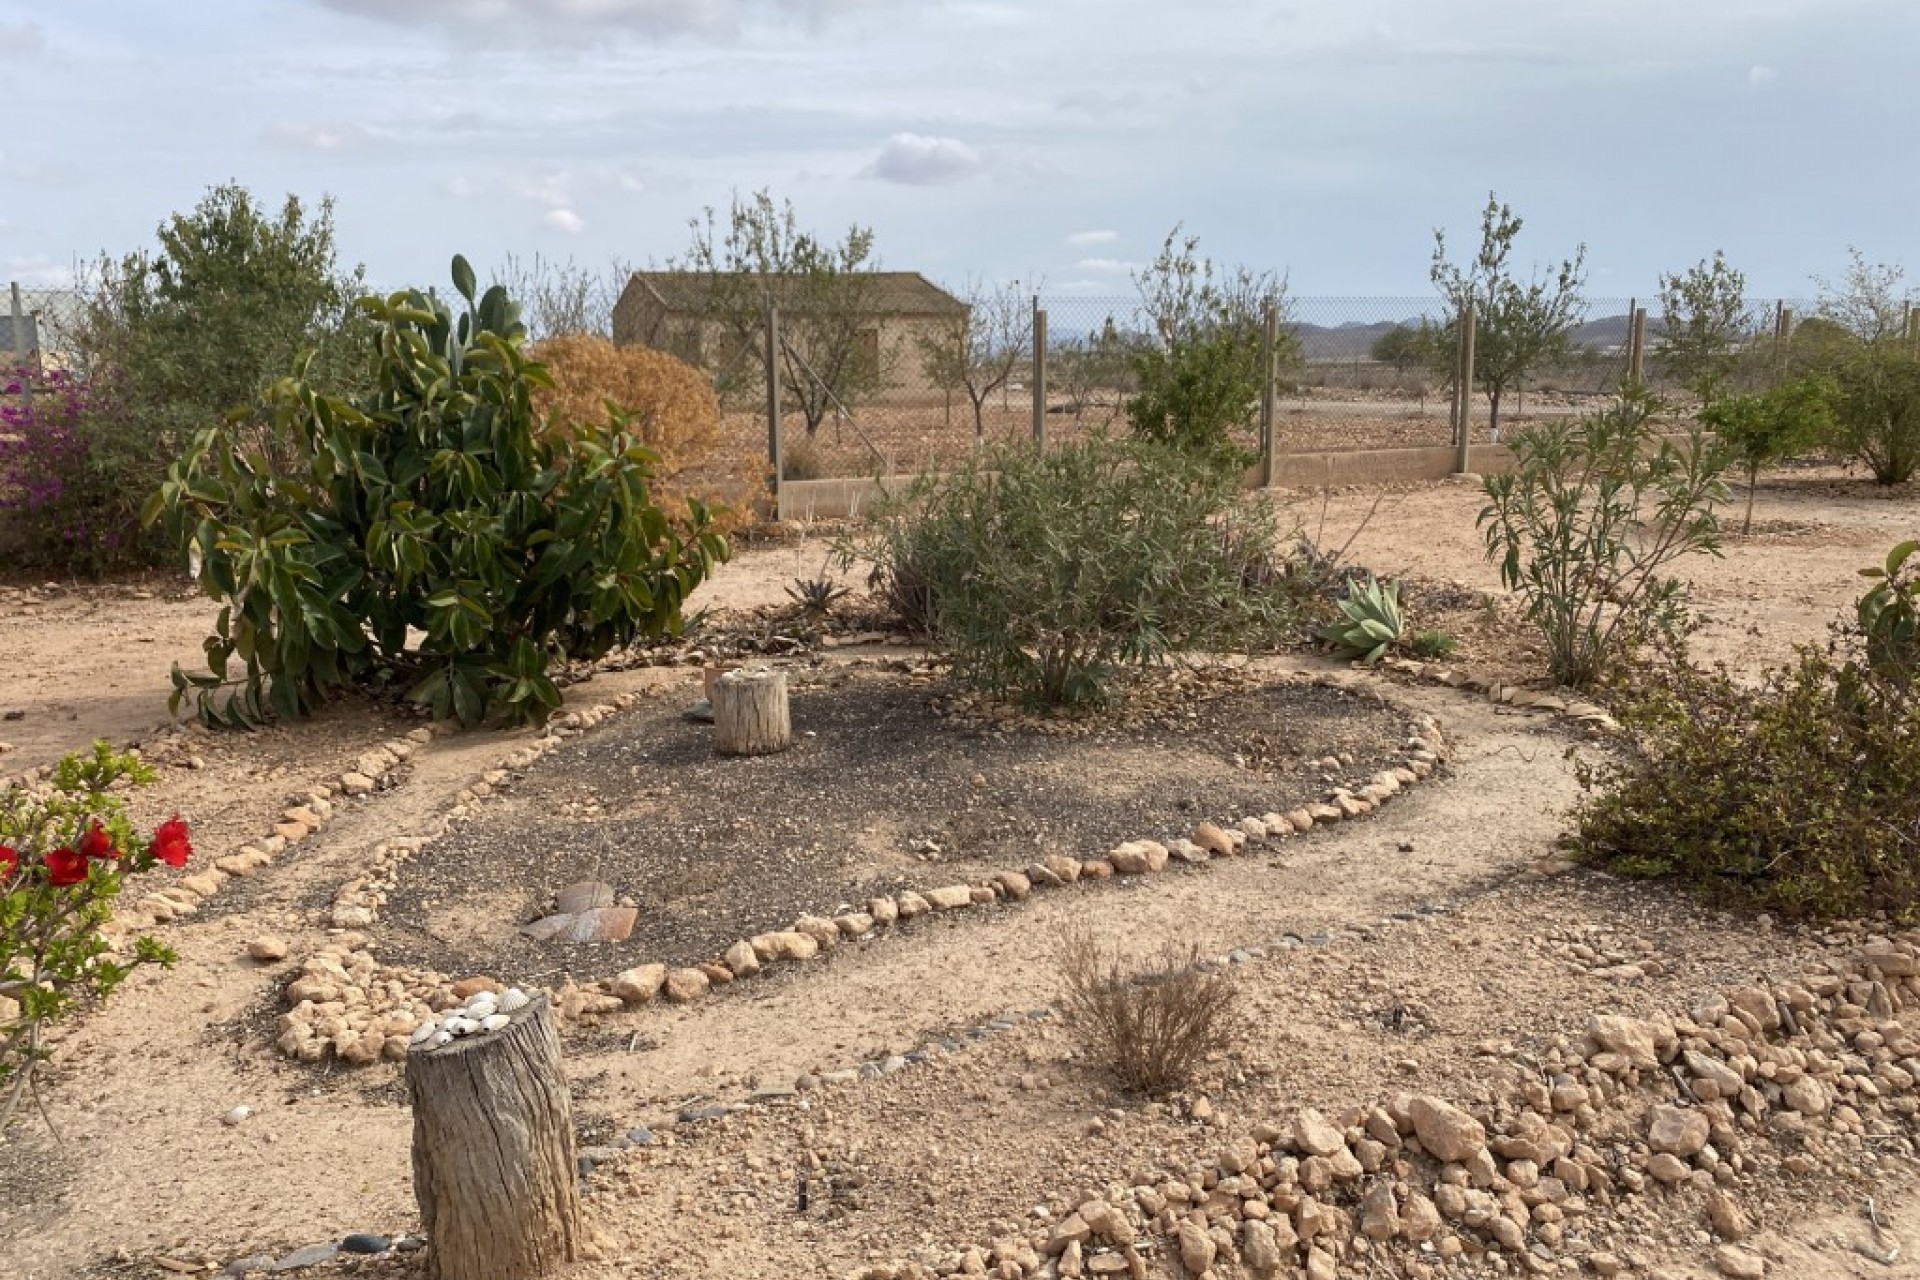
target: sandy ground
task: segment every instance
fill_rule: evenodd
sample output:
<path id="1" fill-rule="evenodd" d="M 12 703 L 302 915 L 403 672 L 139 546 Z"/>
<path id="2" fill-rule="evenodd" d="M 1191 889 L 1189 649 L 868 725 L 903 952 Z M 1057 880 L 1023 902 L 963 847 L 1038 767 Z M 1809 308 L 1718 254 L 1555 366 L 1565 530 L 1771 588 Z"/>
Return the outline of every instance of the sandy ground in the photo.
<path id="1" fill-rule="evenodd" d="M 803 1103 L 775 1104 L 634 1154 L 588 1201 L 605 1256 L 576 1276 L 840 1276 L 873 1259 L 947 1255 L 1016 1226 L 1030 1209 L 1217 1148 L 1227 1135 L 1305 1102 L 1335 1114 L 1397 1088 L 1489 1097 L 1515 1073 L 1514 1053 L 1577 1031 L 1588 1011 L 1678 1010 L 1701 993 L 1810 956 L 1814 940 L 1703 912 L 1661 890 L 1536 871 L 1575 792 L 1566 750 L 1584 743 L 1542 716 L 1516 716 L 1449 689 L 1380 684 L 1397 708 L 1439 716 L 1457 750 L 1442 776 L 1376 815 L 1251 859 L 944 918 L 683 1008 L 646 1007 L 567 1040 L 577 1116 L 611 1133 L 638 1123 L 667 1131 L 677 1110 L 885 1056 L 1061 997 L 1052 938 L 1077 919 L 1136 946 L 1174 938 L 1217 951 L 1324 933 L 1325 946 L 1273 953 L 1236 971 L 1254 1020 L 1232 1060 L 1212 1064 L 1191 1097 L 1152 1107 L 1114 1097 L 1053 1022 L 1026 1022 L 953 1055 Z M 269 1045 L 283 967 L 246 959 L 246 940 L 273 931 L 304 951 L 325 942 L 327 897 L 385 834 L 415 828 L 527 735 L 450 733 L 416 755 L 402 785 L 343 808 L 340 819 L 164 935 L 182 956 L 174 972 L 146 972 L 63 1038 L 43 1091 L 51 1131 L 29 1115 L 0 1156 L 10 1191 L 0 1211 L 0 1274 L 30 1278 L 165 1274 L 150 1259 L 224 1262 L 362 1232 L 417 1230 L 408 1163 L 410 1120 L 397 1068 L 297 1067 Z M 144 740 L 164 721 L 168 665 L 194 663 L 209 611 L 204 601 L 162 581 L 132 586 L 7 590 L 0 603 L 0 769 L 25 769 L 93 739 Z M 1855 571 L 1920 525 L 1913 494 L 1885 496 L 1829 473 L 1794 473 L 1762 489 L 1753 535 L 1729 537 L 1724 557 L 1688 569 L 1706 622 L 1695 649 L 1748 670 L 1822 634 L 1857 591 Z M 247 738 L 196 734 L 160 758 L 161 782 L 138 803 L 143 818 L 188 813 L 210 857 L 265 829 L 288 801 L 409 723 L 349 708 Z M 1919 1276 L 1920 1214 L 1905 1165 L 1861 1151 L 1844 1175 L 1755 1191 L 1762 1250 L 1784 1276 Z M 1473 526 L 1477 489 L 1441 484 L 1387 491 L 1292 496 L 1299 523 L 1324 545 L 1342 543 L 1373 507 L 1348 556 L 1372 569 L 1499 592 Z M 1708 1274 L 1698 1201 L 1649 1199 L 1609 1246 L 1673 1276 Z M 695 600 L 731 609 L 780 600 L 784 585 L 817 572 L 826 548 L 817 538 L 745 553 Z M 1657 978 L 1623 984 L 1565 963 L 1564 947 L 1595 932 L 1662 959 Z M 795 1210 L 794 1171 L 822 1163 L 859 1172 L 860 1193 L 840 1215 Z M 680 697 L 698 675 L 675 668 L 607 673 L 576 691 L 588 700 L 663 687 Z M 1860 1253 L 1865 1195 L 1893 1216 L 1902 1261 L 1873 1263 Z M 237 1104 L 257 1113 L 238 1127 L 219 1122 Z"/>

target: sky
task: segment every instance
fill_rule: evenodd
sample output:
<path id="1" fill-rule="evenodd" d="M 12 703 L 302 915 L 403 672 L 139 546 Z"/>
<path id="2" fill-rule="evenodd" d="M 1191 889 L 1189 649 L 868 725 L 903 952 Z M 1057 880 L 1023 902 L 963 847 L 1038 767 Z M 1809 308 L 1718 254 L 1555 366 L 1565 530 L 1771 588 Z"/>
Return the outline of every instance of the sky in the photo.
<path id="1" fill-rule="evenodd" d="M 443 283 L 456 250 L 485 270 L 514 253 L 609 270 L 616 259 L 646 266 L 686 251 L 690 217 L 761 187 L 792 201 L 803 225 L 834 237 L 855 223 L 873 228 L 882 265 L 954 284 L 1019 280 L 1060 294 L 1121 294 L 1178 223 L 1216 260 L 1285 273 L 1294 296 L 1426 296 L 1435 227 L 1470 252 L 1489 190 L 1525 218 L 1515 258 L 1545 266 L 1585 244 L 1591 295 L 1650 297 L 1658 279 L 1722 249 L 1759 295 L 1805 295 L 1846 270 L 1848 248 L 1920 271 L 1920 5 L 1904 0 L 1117 0 L 190 0 L 0 0 L 0 70 L 10 127 L 0 131 L 0 280 L 56 285 L 94 256 L 153 245 L 156 225 L 219 183 L 237 179 L 265 204 L 334 197 L 340 253 L 382 287 Z"/>

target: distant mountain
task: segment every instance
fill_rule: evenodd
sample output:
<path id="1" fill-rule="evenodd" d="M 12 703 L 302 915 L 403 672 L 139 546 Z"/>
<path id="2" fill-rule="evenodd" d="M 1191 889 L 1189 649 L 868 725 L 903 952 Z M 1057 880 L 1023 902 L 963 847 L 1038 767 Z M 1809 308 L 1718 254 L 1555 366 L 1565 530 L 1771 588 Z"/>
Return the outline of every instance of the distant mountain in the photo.
<path id="1" fill-rule="evenodd" d="M 1334 326 L 1297 322 L 1291 326 L 1304 358 L 1310 362 L 1369 360 L 1375 341 L 1399 324 L 1416 327 L 1421 323 L 1419 316 L 1403 321 L 1352 322 Z M 1628 340 L 1630 321 L 1626 314 L 1592 318 L 1575 330 L 1573 340 L 1575 347 L 1597 350 L 1624 349 Z M 1660 330 L 1658 320 L 1650 316 L 1647 327 L 1649 340 Z"/>

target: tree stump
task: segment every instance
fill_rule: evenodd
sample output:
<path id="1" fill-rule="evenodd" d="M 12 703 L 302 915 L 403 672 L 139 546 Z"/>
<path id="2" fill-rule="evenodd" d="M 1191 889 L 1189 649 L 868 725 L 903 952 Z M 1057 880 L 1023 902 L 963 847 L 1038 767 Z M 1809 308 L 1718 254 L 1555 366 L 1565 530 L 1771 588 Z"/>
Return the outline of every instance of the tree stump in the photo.
<path id="1" fill-rule="evenodd" d="M 415 1191 L 429 1245 L 428 1274 L 436 1280 L 531 1280 L 577 1259 L 584 1236 L 569 1096 L 560 1066 L 560 1046 L 548 1000 L 538 996 L 498 1032 L 463 1036 L 440 1048 L 409 1052 L 405 1071 L 414 1117 L 412 1160 Z"/>
<path id="2" fill-rule="evenodd" d="M 722 755 L 758 755 L 779 752 L 790 746 L 792 738 L 785 673 L 765 668 L 726 672 L 715 681 L 711 699 L 714 716 L 716 750 Z"/>

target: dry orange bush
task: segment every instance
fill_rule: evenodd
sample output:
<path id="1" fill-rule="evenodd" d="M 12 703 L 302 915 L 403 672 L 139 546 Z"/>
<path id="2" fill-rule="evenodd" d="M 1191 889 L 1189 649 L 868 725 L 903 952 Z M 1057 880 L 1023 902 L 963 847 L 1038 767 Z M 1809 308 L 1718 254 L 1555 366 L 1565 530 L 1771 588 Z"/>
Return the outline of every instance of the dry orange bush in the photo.
<path id="1" fill-rule="evenodd" d="M 755 505 L 765 493 L 764 462 L 752 454 L 729 447 L 723 438 L 719 403 L 706 374 L 666 353 L 640 346 L 621 346 L 592 335 L 561 335 L 537 343 L 529 353 L 547 366 L 555 386 L 536 392 L 535 407 L 544 416 L 554 411 L 583 424 L 604 425 L 609 399 L 631 415 L 633 428 L 660 459 L 652 489 L 655 501 L 668 510 L 682 509 L 687 498 L 724 506 L 715 521 L 726 532 L 751 524 Z"/>

